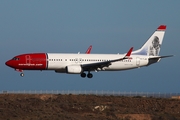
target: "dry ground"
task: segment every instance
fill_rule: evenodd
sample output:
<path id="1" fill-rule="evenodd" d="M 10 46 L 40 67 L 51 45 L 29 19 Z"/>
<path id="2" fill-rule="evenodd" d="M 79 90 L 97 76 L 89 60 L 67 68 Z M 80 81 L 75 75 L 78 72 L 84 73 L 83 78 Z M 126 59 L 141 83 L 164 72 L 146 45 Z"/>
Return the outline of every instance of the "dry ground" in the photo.
<path id="1" fill-rule="evenodd" d="M 107 96 L 85 95 L 67 95 L 45 94 L 0 94 L 0 120 L 180 120 L 180 100 L 175 99 L 171 99 L 149 98 L 133 97 Z"/>

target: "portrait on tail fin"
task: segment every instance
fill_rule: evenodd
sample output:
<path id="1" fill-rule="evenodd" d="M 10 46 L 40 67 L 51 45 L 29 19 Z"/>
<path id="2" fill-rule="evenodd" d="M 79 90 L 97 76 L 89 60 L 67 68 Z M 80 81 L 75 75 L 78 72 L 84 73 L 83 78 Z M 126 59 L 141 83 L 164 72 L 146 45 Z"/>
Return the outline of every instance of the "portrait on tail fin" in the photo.
<path id="1" fill-rule="evenodd" d="M 160 45 L 161 47 L 159 39 L 156 35 L 152 41 L 152 45 L 149 46 L 149 56 L 158 56 L 160 49 Z"/>

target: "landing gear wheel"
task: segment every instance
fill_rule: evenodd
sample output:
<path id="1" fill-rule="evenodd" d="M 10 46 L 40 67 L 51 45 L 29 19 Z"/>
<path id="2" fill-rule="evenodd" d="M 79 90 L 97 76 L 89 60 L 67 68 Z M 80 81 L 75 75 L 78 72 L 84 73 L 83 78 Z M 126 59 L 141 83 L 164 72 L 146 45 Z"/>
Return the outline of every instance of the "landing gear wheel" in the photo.
<path id="1" fill-rule="evenodd" d="M 87 75 L 88 78 L 92 78 L 93 76 L 93 74 L 89 73 Z"/>
<path id="2" fill-rule="evenodd" d="M 24 73 L 21 73 L 20 76 L 23 77 L 24 75 Z"/>
<path id="3" fill-rule="evenodd" d="M 81 73 L 81 77 L 84 78 L 86 77 L 86 73 Z"/>

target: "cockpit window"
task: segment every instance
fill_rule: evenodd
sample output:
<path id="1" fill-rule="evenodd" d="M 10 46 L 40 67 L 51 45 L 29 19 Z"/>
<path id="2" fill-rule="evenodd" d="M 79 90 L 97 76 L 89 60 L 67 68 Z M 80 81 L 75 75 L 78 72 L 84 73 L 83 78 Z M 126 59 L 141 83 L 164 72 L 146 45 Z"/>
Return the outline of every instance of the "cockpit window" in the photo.
<path id="1" fill-rule="evenodd" d="M 15 57 L 11 60 L 19 60 L 19 58 Z"/>

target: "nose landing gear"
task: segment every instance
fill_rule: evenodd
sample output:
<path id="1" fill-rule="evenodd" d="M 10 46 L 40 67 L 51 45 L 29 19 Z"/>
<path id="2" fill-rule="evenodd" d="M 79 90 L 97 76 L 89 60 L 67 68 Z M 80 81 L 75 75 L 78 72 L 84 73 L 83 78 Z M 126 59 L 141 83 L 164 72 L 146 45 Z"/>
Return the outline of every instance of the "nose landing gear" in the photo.
<path id="1" fill-rule="evenodd" d="M 21 72 L 20 75 L 22 78 L 24 75 L 23 70 L 21 69 L 14 69 L 18 72 Z"/>
<path id="2" fill-rule="evenodd" d="M 24 73 L 20 73 L 20 76 L 23 77 L 24 75 Z"/>

